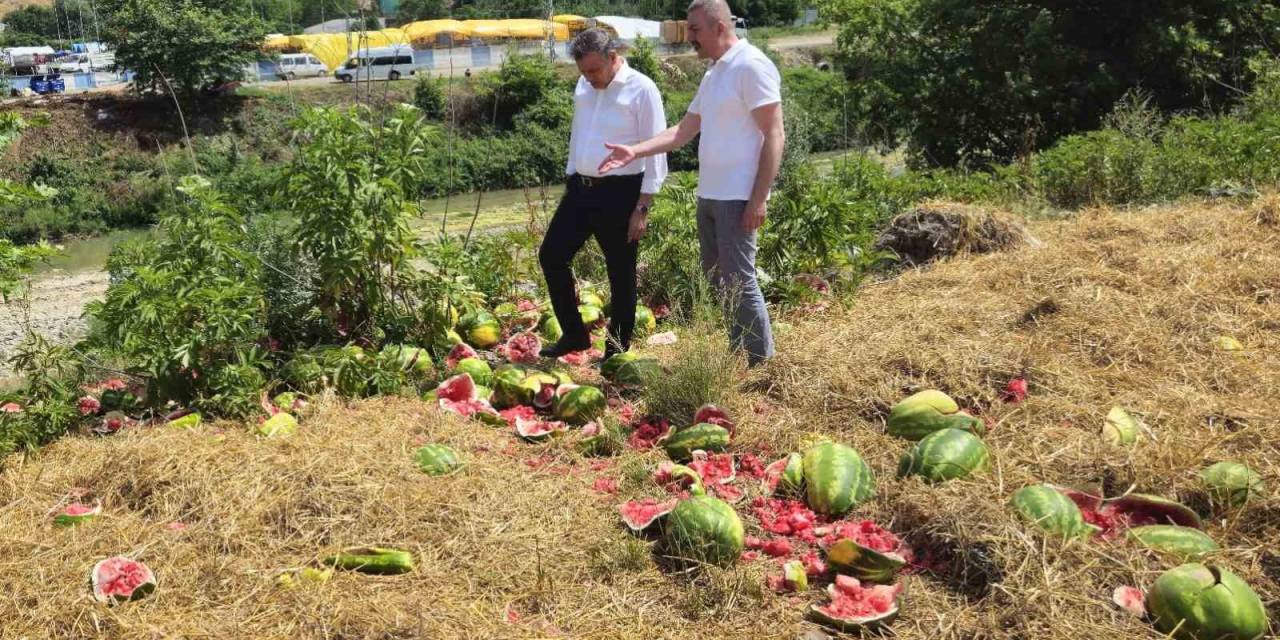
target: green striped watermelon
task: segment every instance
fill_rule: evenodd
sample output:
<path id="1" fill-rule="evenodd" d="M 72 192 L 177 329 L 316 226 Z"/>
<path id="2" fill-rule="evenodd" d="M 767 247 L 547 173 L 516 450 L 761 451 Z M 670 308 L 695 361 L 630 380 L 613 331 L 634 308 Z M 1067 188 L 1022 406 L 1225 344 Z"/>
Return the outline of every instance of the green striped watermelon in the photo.
<path id="1" fill-rule="evenodd" d="M 635 312 L 635 330 L 638 335 L 644 336 L 650 333 L 656 329 L 656 318 L 651 309 L 643 305 L 637 305 Z"/>
<path id="2" fill-rule="evenodd" d="M 666 440 L 664 447 L 669 456 L 674 460 L 682 462 L 692 459 L 694 450 L 713 452 L 724 451 L 728 446 L 730 438 L 729 432 L 724 427 L 708 423 L 700 423 L 679 431 Z"/>
<path id="3" fill-rule="evenodd" d="M 1259 498 L 1263 492 L 1265 487 L 1261 476 L 1242 463 L 1230 462 L 1218 462 L 1200 472 L 1200 478 L 1213 502 L 1220 507 L 1237 507 Z"/>
<path id="4" fill-rule="evenodd" d="M 1096 528 L 1086 523 L 1080 509 L 1075 502 L 1051 485 L 1043 484 L 1024 487 L 1013 494 L 1011 501 L 1012 506 L 1022 517 L 1046 531 L 1067 538 L 1091 536 L 1096 532 Z"/>
<path id="5" fill-rule="evenodd" d="M 660 368 L 656 359 L 648 358 L 641 358 L 637 353 L 627 351 L 613 355 L 601 365 L 601 374 L 605 379 L 618 385 L 627 386 L 642 386 L 648 376 L 656 375 Z"/>
<path id="6" fill-rule="evenodd" d="M 767 466 L 764 472 L 763 482 L 768 493 L 789 494 L 797 494 L 802 490 L 804 481 L 803 470 L 803 456 L 798 453 L 793 453 Z"/>
<path id="7" fill-rule="evenodd" d="M 557 391 L 557 399 L 555 403 L 555 414 L 557 418 L 571 424 L 582 425 L 600 416 L 606 408 L 606 399 L 603 393 L 597 387 L 570 385 L 560 385 Z"/>
<path id="8" fill-rule="evenodd" d="M 446 445 L 438 444 L 427 444 L 418 449 L 415 453 L 415 460 L 418 466 L 423 472 L 434 476 L 447 474 L 456 470 L 461 466 L 456 451 Z"/>
<path id="9" fill-rule="evenodd" d="M 538 330 L 544 340 L 553 343 L 559 341 L 563 335 L 563 331 L 559 322 L 553 313 L 546 313 L 542 318 L 538 326 Z"/>
<path id="10" fill-rule="evenodd" d="M 468 357 L 459 361 L 449 376 L 452 376 L 464 373 L 468 374 L 476 385 L 485 386 L 489 386 L 493 379 L 493 371 L 488 363 L 476 357 Z"/>
<path id="11" fill-rule="evenodd" d="M 1149 590 L 1146 600 L 1147 610 L 1159 631 L 1181 639 L 1194 640 L 1251 640 L 1262 637 L 1268 630 L 1267 613 L 1259 597 L 1248 584 L 1227 569 L 1211 565 L 1192 563 L 1182 565 L 1166 572 L 1157 579 Z"/>
<path id="12" fill-rule="evenodd" d="M 1157 552 L 1189 559 L 1196 558 L 1219 549 L 1217 543 L 1203 532 L 1195 528 L 1173 525 L 1148 525 L 1131 528 L 1126 531 L 1126 536 Z"/>
<path id="13" fill-rule="evenodd" d="M 810 508 L 819 513 L 834 516 L 842 515 L 873 496 L 875 492 L 875 479 L 870 468 L 855 450 L 842 444 L 823 442 L 812 447 L 803 455 L 802 466 L 807 502 Z"/>
<path id="14" fill-rule="evenodd" d="M 887 425 L 887 432 L 891 435 L 911 440 L 919 440 L 936 431 L 951 428 L 969 431 L 982 436 L 985 432 L 985 425 L 981 420 L 961 411 L 953 399 L 943 392 L 935 390 L 924 390 L 912 395 L 896 404 L 891 410 Z"/>
<path id="15" fill-rule="evenodd" d="M 590 328 L 596 325 L 602 321 L 604 317 L 602 309 L 598 306 L 587 304 L 579 304 L 578 309 L 581 320 L 586 327 Z"/>
<path id="16" fill-rule="evenodd" d="M 930 482 L 940 482 L 967 476 L 976 471 L 984 470 L 988 467 L 989 457 L 987 448 L 981 439 L 969 432 L 956 429 L 945 429 L 930 434 L 918 442 L 914 449 L 902 456 L 898 471 L 899 477 L 918 475 Z"/>
<path id="17" fill-rule="evenodd" d="M 731 565 L 740 557 L 744 549 L 744 528 L 741 520 L 730 505 L 714 497 L 699 495 L 681 501 L 667 517 L 665 538 L 668 552 L 679 559 L 723 566 Z"/>
<path id="18" fill-rule="evenodd" d="M 323 564 L 331 566 L 341 570 L 349 570 L 372 574 L 389 575 L 406 573 L 414 570 L 415 562 L 411 553 L 397 549 L 376 547 L 356 547 L 345 549 L 340 553 L 324 559 Z"/>
<path id="19" fill-rule="evenodd" d="M 606 306 L 601 296 L 590 290 L 579 292 L 578 300 L 580 305 L 587 305 L 602 309 Z"/>
<path id="20" fill-rule="evenodd" d="M 492 347 L 499 343 L 501 339 L 501 327 L 497 319 L 487 311 L 477 310 L 469 312 L 461 317 L 458 322 L 458 330 L 466 342 L 476 348 L 484 349 Z"/>

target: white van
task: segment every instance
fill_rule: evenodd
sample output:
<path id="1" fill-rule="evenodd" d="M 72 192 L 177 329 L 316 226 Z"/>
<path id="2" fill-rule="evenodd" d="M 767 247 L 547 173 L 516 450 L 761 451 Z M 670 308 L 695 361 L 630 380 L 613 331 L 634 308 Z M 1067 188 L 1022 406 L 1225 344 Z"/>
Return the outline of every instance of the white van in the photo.
<path id="1" fill-rule="evenodd" d="M 403 77 L 416 75 L 417 68 L 414 62 L 412 48 L 407 46 L 361 49 L 334 72 L 335 78 L 344 82 L 376 80 L 398 80 Z"/>
<path id="2" fill-rule="evenodd" d="M 309 77 L 323 77 L 329 74 L 328 68 L 317 58 L 313 55 L 307 54 L 281 54 L 277 62 L 277 75 L 280 79 L 287 80 Z"/>

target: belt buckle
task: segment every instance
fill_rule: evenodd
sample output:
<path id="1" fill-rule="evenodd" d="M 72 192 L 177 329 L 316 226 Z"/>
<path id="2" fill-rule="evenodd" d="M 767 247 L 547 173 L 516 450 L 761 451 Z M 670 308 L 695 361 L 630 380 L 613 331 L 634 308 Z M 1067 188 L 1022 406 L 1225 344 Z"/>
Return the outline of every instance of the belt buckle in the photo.
<path id="1" fill-rule="evenodd" d="M 584 186 L 590 188 L 594 187 L 595 179 L 589 176 L 582 175 L 580 178 Z"/>

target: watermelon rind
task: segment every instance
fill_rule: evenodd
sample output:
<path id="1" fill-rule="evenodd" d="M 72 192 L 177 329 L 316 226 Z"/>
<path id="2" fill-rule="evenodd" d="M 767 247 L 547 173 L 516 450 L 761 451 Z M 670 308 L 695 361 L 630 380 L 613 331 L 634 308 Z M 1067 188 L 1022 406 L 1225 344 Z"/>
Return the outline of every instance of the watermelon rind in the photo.
<path id="1" fill-rule="evenodd" d="M 1262 637 L 1268 630 L 1267 613 L 1260 598 L 1247 583 L 1225 568 L 1197 563 L 1188 563 L 1169 570 L 1157 578 L 1148 591 L 1146 599 L 1147 610 L 1157 630 L 1182 640 L 1251 640 Z"/>
<path id="2" fill-rule="evenodd" d="M 1175 525 L 1147 525 L 1128 529 L 1125 536 L 1156 552 L 1186 559 L 1196 559 L 1219 549 L 1217 543 L 1206 534 L 1198 529 Z"/>
<path id="3" fill-rule="evenodd" d="M 810 618 L 818 623 L 843 632 L 855 632 L 875 630 L 893 623 L 900 610 L 900 599 L 895 598 L 893 606 L 889 611 L 875 616 L 869 616 L 861 618 L 842 618 L 833 616 L 822 610 L 822 605 L 816 604 L 811 605 L 809 611 Z M 836 587 L 833 583 L 827 587 L 828 594 L 834 601 Z"/>
<path id="4" fill-rule="evenodd" d="M 599 417 L 604 411 L 607 405 L 605 396 L 598 388 L 591 386 L 576 386 L 558 397 L 555 406 L 555 414 L 557 418 L 571 424 L 580 425 Z"/>
<path id="5" fill-rule="evenodd" d="M 802 463 L 806 501 L 809 507 L 818 513 L 831 516 L 840 516 L 872 497 L 875 492 L 875 478 L 869 466 L 855 450 L 845 445 L 828 441 L 817 444 L 804 453 Z"/>
<path id="6" fill-rule="evenodd" d="M 298 422 L 291 414 L 282 412 L 269 418 L 256 427 L 256 432 L 260 435 L 268 438 L 283 437 L 291 436 L 295 434 L 298 428 Z"/>
<path id="7" fill-rule="evenodd" d="M 1104 421 L 1102 429 L 1102 437 L 1108 442 L 1117 446 L 1134 444 L 1143 426 L 1139 421 L 1123 408 L 1117 406 L 1110 409 Z"/>
<path id="8" fill-rule="evenodd" d="M 1071 499 L 1051 485 L 1041 484 L 1024 487 L 1015 492 L 1011 499 L 1011 505 L 1023 518 L 1047 532 L 1067 538 L 1084 537 L 1092 536 L 1098 530 L 1085 522 L 1079 507 Z"/>
<path id="9" fill-rule="evenodd" d="M 960 410 L 955 401 L 943 392 L 931 389 L 918 392 L 902 400 L 892 407 L 887 422 L 887 433 L 893 436 L 915 441 L 923 438 L 931 433 L 944 429 L 953 428 L 972 432 L 980 436 L 985 433 L 985 425 L 983 421 Z"/>
<path id="10" fill-rule="evenodd" d="M 988 449 L 981 439 L 969 432 L 957 429 L 944 429 L 930 434 L 918 442 L 912 450 L 902 456 L 897 476 L 917 475 L 929 482 L 936 483 L 966 477 L 972 473 L 986 469 L 989 463 Z"/>
<path id="11" fill-rule="evenodd" d="M 138 600 L 147 596 L 154 592 L 157 586 L 155 574 L 144 564 L 123 556 L 113 556 L 100 561 L 91 569 L 90 582 L 90 587 L 96 601 L 107 603 L 117 603 Z M 127 596 L 119 594 L 107 594 L 102 591 L 102 574 L 112 563 L 135 563 L 143 570 L 146 577 L 145 581 L 135 587 L 131 593 Z"/>
<path id="12" fill-rule="evenodd" d="M 1247 466 L 1236 462 L 1218 462 L 1200 471 L 1200 479 L 1214 504 L 1219 507 L 1238 507 L 1261 497 L 1265 487 L 1262 477 Z"/>
<path id="13" fill-rule="evenodd" d="M 721 426 L 708 423 L 700 423 L 681 430 L 672 435 L 666 440 L 664 447 L 671 459 L 680 462 L 685 462 L 692 459 L 693 451 L 698 450 L 710 452 L 722 452 L 727 448 L 730 438 L 728 430 Z"/>
<path id="14" fill-rule="evenodd" d="M 827 563 L 835 572 L 851 576 L 860 580 L 884 584 L 891 583 L 896 575 L 906 564 L 905 560 L 897 554 L 887 554 L 868 548 L 848 538 L 842 538 L 827 548 Z"/>
<path id="15" fill-rule="evenodd" d="M 70 527 L 88 522 L 102 513 L 102 506 L 100 501 L 95 500 L 92 505 L 84 505 L 90 506 L 90 510 L 84 513 L 74 515 L 61 512 L 56 514 L 53 518 L 53 524 L 58 527 Z M 64 509 L 71 505 L 68 505 L 61 508 Z"/>
<path id="16" fill-rule="evenodd" d="M 730 505 L 712 496 L 698 495 L 681 501 L 667 517 L 666 534 L 667 550 L 676 559 L 720 566 L 730 566 L 741 556 L 744 548 L 744 529 L 742 521 Z"/>
<path id="17" fill-rule="evenodd" d="M 1118 513 L 1153 513 L 1163 520 L 1160 524 L 1170 524 L 1202 529 L 1203 525 L 1202 520 L 1196 512 L 1182 504 L 1170 499 L 1148 494 L 1132 493 L 1106 501 L 1106 505 Z"/>
<path id="18" fill-rule="evenodd" d="M 323 564 L 342 570 L 355 571 L 368 574 L 389 575 L 401 574 L 413 571 L 416 565 L 411 553 L 397 549 L 380 547 L 351 547 L 337 554 L 324 558 Z"/>
<path id="19" fill-rule="evenodd" d="M 461 465 L 456 451 L 445 444 L 425 444 L 417 450 L 414 455 L 415 462 L 421 471 L 432 476 L 446 475 L 459 469 Z"/>

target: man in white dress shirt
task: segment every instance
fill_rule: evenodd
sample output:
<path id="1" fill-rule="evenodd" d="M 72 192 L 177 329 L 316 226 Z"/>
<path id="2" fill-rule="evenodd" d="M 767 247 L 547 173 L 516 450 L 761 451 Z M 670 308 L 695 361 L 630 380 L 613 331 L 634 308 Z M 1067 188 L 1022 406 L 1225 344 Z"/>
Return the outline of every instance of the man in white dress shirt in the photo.
<path id="1" fill-rule="evenodd" d="M 636 291 L 636 267 L 638 242 L 645 231 L 649 206 L 668 174 L 665 154 L 651 155 L 646 161 L 605 177 L 597 169 L 609 152 L 604 143 L 613 141 L 636 142 L 652 137 L 667 127 L 662 100 L 654 81 L 630 68 L 618 52 L 620 44 L 602 29 L 588 29 L 575 38 L 569 50 L 582 74 L 574 91 L 574 111 L 568 160 L 566 191 L 548 227 L 539 254 L 553 308 L 563 332 L 561 340 L 541 350 L 542 357 L 555 357 L 590 347 L 590 336 L 580 317 L 571 260 L 590 236 L 595 238 L 605 258 L 610 288 L 611 314 L 605 357 L 629 348 L 635 321 Z"/>
<path id="2" fill-rule="evenodd" d="M 746 351 L 750 365 L 755 366 L 775 354 L 769 316 L 755 273 L 757 231 L 765 220 L 767 200 L 778 173 L 784 142 L 780 76 L 774 64 L 758 49 L 736 36 L 730 11 L 724 0 L 694 0 L 687 10 L 689 39 L 700 57 L 713 60 L 684 118 L 675 126 L 639 144 L 610 140 L 611 155 L 598 167 L 603 174 L 629 166 L 633 160 L 667 152 L 683 146 L 700 133 L 697 220 L 702 265 L 732 316 L 730 336 L 735 346 Z"/>

